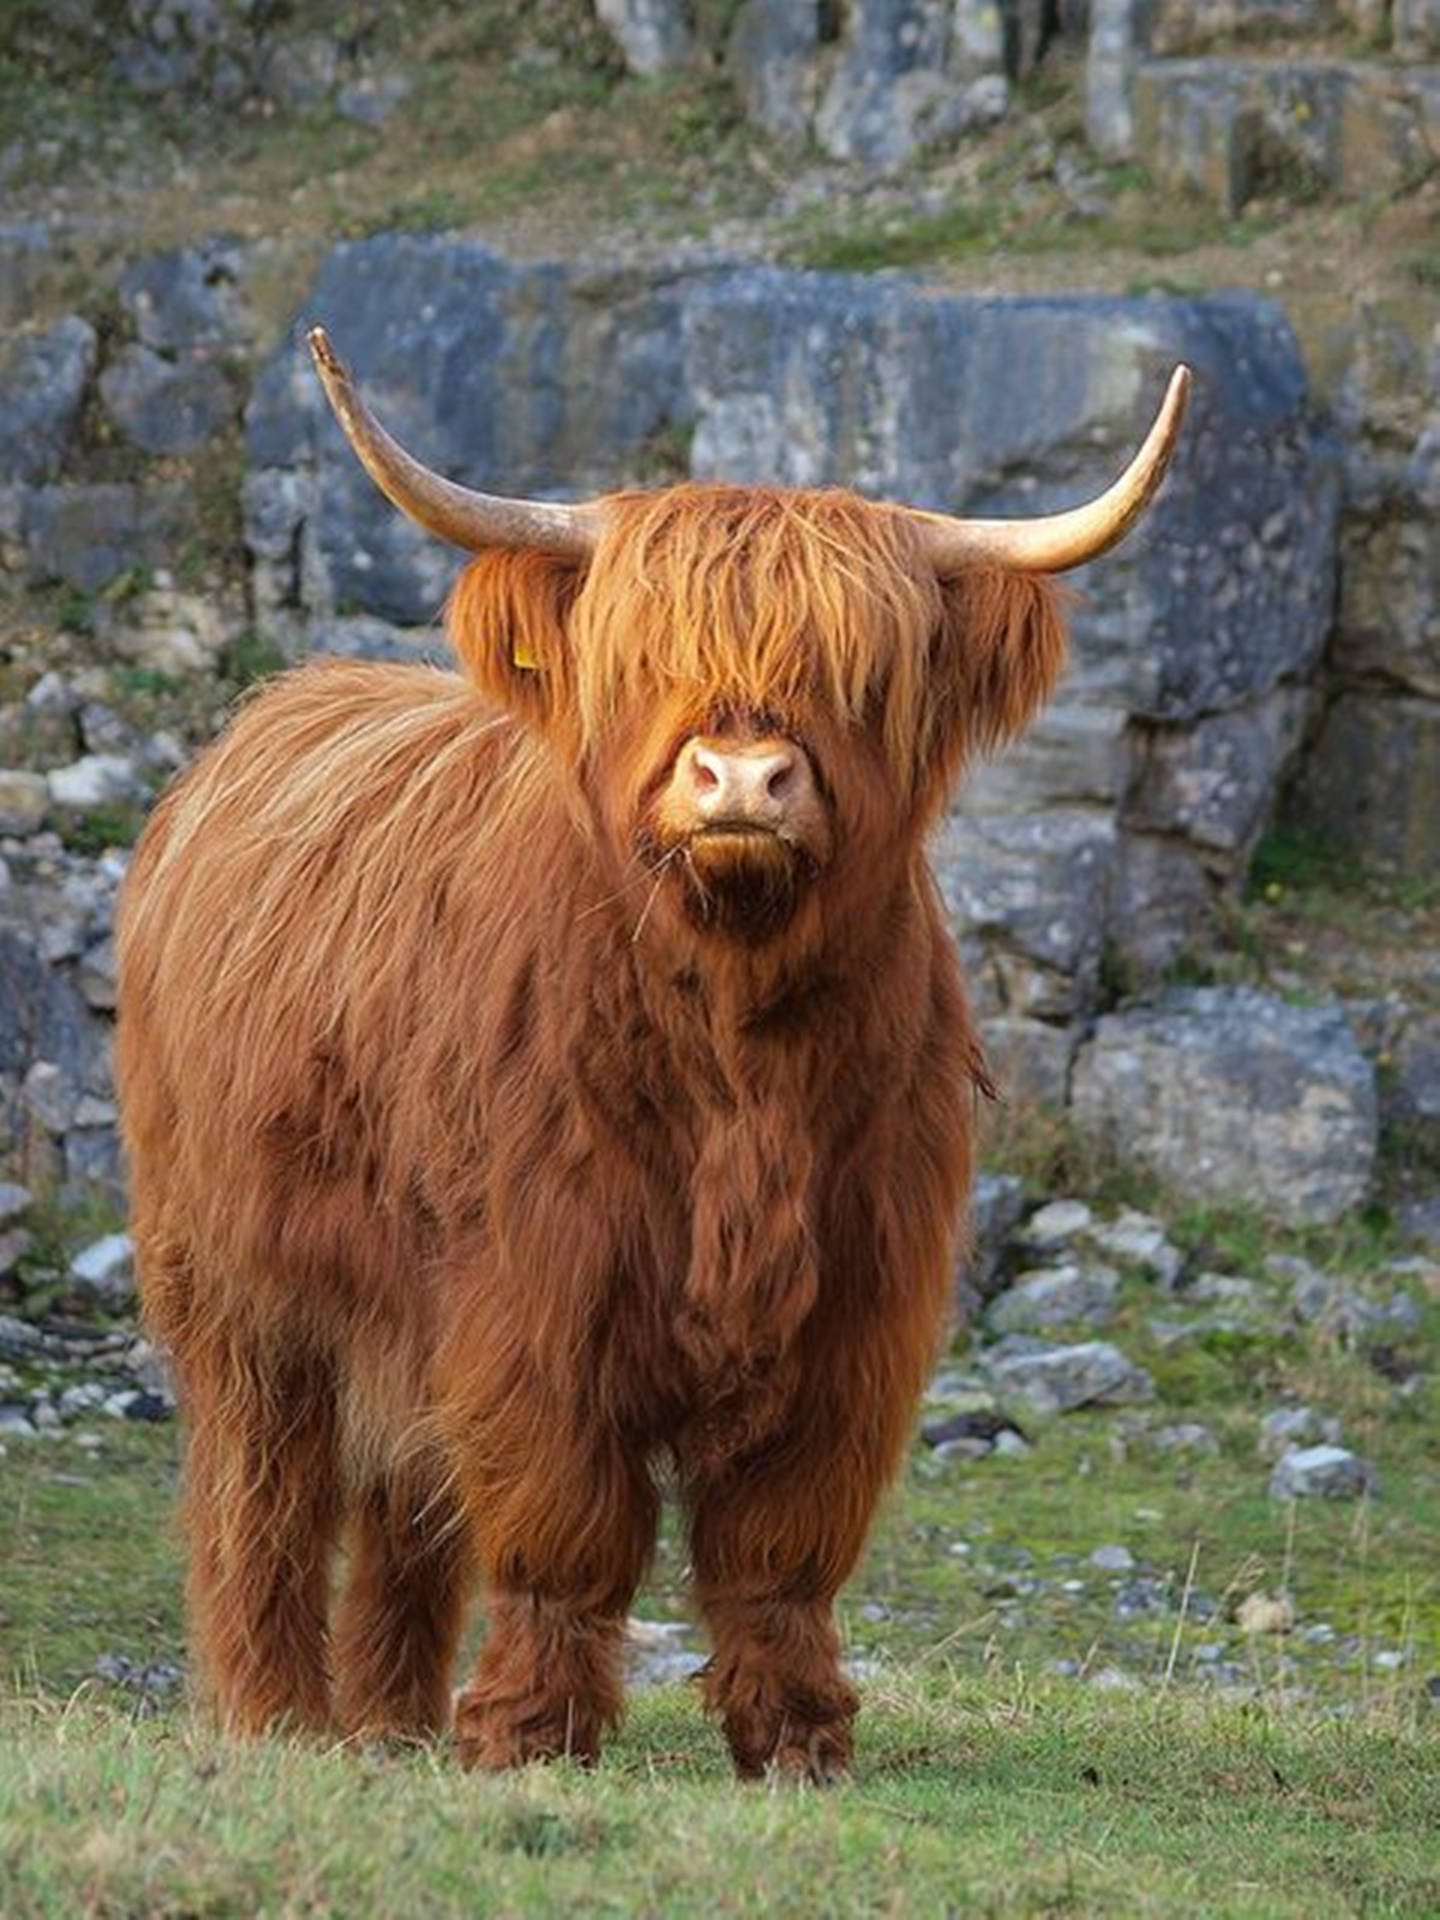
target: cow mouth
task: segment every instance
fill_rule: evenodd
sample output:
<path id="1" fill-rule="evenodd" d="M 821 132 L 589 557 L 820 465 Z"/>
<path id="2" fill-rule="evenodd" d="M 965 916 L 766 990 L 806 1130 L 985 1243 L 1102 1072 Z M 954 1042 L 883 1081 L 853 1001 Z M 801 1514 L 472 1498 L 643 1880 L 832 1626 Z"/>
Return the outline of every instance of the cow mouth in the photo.
<path id="1" fill-rule="evenodd" d="M 751 941 L 766 939 L 780 932 L 792 916 L 806 880 L 814 873 L 814 862 L 799 846 L 770 827 L 748 821 L 712 821 L 690 833 L 679 845 L 676 871 L 687 915 L 693 923 L 708 930 Z"/>

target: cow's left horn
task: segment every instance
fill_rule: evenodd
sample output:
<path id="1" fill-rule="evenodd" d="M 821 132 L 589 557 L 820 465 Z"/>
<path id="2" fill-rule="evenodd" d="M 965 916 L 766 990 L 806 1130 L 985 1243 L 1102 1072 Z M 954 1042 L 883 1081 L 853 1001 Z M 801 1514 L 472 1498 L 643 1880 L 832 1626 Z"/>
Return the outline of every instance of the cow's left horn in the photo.
<path id="1" fill-rule="evenodd" d="M 335 352 L 324 327 L 310 327 L 307 340 L 328 400 L 353 450 L 376 485 L 396 507 L 431 532 L 464 549 L 476 552 L 495 547 L 530 547 L 583 558 L 593 551 L 603 523 L 603 510 L 597 502 L 567 504 L 511 499 L 477 492 L 442 478 L 419 463 L 379 424 L 359 396 L 349 372 Z"/>
<path id="2" fill-rule="evenodd" d="M 1123 474 L 1102 494 L 1085 505 L 1053 515 L 1027 519 L 966 520 L 911 509 L 921 529 L 926 555 L 938 574 L 950 574 L 972 566 L 990 564 L 1022 571 L 1056 573 L 1071 569 L 1102 554 L 1119 541 L 1142 514 L 1163 479 L 1176 443 L 1192 383 L 1189 369 L 1182 364 L 1174 369 L 1161 407 L 1145 441 Z"/>

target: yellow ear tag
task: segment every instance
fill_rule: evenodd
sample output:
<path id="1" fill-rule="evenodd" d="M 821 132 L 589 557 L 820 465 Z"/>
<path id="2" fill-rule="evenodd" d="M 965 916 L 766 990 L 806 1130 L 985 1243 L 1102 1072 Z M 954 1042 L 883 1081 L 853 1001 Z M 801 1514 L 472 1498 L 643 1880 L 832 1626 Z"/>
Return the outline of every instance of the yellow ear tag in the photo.
<path id="1" fill-rule="evenodd" d="M 512 662 L 515 667 L 524 671 L 538 672 L 541 664 L 534 652 L 527 644 L 520 642 L 512 648 Z"/>

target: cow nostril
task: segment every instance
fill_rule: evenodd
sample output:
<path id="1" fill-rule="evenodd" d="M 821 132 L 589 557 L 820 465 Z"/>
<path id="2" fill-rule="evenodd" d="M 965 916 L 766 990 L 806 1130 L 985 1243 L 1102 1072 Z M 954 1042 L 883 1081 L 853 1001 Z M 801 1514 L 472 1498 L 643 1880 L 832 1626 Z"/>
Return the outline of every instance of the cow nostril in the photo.
<path id="1" fill-rule="evenodd" d="M 771 771 L 765 782 L 767 795 L 775 800 L 783 796 L 791 784 L 794 771 L 793 762 L 785 761 Z"/>
<path id="2" fill-rule="evenodd" d="M 698 792 L 705 793 L 714 791 L 720 784 L 719 777 L 713 768 L 697 757 L 692 763 L 691 771 L 692 783 Z"/>

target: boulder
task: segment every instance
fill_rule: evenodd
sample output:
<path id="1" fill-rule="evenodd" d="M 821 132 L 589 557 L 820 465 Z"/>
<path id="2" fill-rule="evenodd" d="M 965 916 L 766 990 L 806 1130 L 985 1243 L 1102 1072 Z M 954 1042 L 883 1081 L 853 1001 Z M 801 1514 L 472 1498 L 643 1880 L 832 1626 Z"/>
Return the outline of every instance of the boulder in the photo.
<path id="1" fill-rule="evenodd" d="M 191 451 L 204 444 L 237 416 L 237 403 L 223 371 L 211 361 L 194 355 L 171 362 L 141 344 L 124 348 L 99 378 L 101 397 L 112 420 L 132 443 L 148 453 L 163 454 Z"/>
<path id="2" fill-rule="evenodd" d="M 1153 1398 L 1154 1385 L 1150 1375 L 1107 1342 L 1055 1345 L 1025 1335 L 1008 1335 L 981 1357 L 981 1364 L 999 1394 L 1018 1399 L 1036 1414 L 1064 1412 L 1095 1404 L 1114 1405 L 1132 1404 Z"/>
<path id="3" fill-rule="evenodd" d="M 1323 1444 L 1293 1450 L 1281 1456 L 1270 1476 L 1269 1491 L 1271 1498 L 1281 1500 L 1312 1497 L 1333 1498 L 1355 1498 L 1377 1489 L 1374 1469 L 1365 1461 L 1342 1447 Z"/>
<path id="4" fill-rule="evenodd" d="M 1114 1316 L 1120 1278 L 1113 1269 L 1091 1264 L 1071 1263 L 1053 1268 L 1022 1273 L 1010 1288 L 993 1301 L 987 1311 L 988 1324 L 998 1333 L 1032 1333 L 1077 1322 L 1101 1326 Z"/>
<path id="5" fill-rule="evenodd" d="M 1152 60 L 1135 69 L 1132 92 L 1136 149 L 1167 188 L 1200 192 L 1231 219 L 1253 198 L 1273 193 L 1300 200 L 1326 193 L 1364 194 L 1399 191 L 1416 184 L 1433 164 L 1433 144 L 1440 121 L 1440 71 L 1402 69 L 1358 62 L 1232 59 Z"/>
<path id="6" fill-rule="evenodd" d="M 595 11 L 621 47 L 630 71 L 650 77 L 682 69 L 692 61 L 695 51 L 690 25 L 690 10 L 683 0 L 595 0 Z"/>
<path id="7" fill-rule="evenodd" d="M 1252 1203 L 1277 1219 L 1293 1224 L 1334 1220 L 1369 1196 L 1379 1126 L 1374 1077 L 1338 1004 L 1301 1007 L 1250 989 L 1173 990 L 1156 1004 L 1102 1017 L 1091 1040 L 1080 1049 L 1072 1077 L 1072 1107 L 1078 1124 L 1195 1201 Z"/>
<path id="8" fill-rule="evenodd" d="M 38 485 L 57 479 L 71 443 L 86 389 L 96 365 L 98 346 L 95 330 L 79 316 L 68 316 L 42 332 L 12 331 L 0 346 L 0 484 Z"/>
<path id="9" fill-rule="evenodd" d="M 1362 856 L 1403 874 L 1426 878 L 1440 874 L 1440 701 L 1360 688 L 1342 691 L 1329 707 L 1284 803 L 1284 817 L 1336 849 Z"/>
<path id="10" fill-rule="evenodd" d="M 256 323 L 246 289 L 253 257 L 240 243 L 216 239 L 195 246 L 146 255 L 125 268 L 118 283 L 119 300 L 135 328 L 140 344 L 158 353 L 247 345 L 254 337 Z"/>

